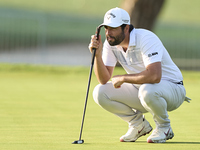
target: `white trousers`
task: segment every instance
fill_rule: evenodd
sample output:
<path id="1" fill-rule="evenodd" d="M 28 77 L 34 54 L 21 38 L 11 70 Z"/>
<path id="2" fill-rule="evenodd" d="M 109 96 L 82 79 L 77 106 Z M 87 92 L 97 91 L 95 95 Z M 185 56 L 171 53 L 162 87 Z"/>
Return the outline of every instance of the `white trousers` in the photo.
<path id="1" fill-rule="evenodd" d="M 123 120 L 130 124 L 128 126 L 136 126 L 142 123 L 143 117 L 143 113 L 150 112 L 152 115 L 157 127 L 170 127 L 170 121 L 168 117 L 168 111 L 172 111 L 178 108 L 182 104 L 185 99 L 186 92 L 184 86 L 182 85 L 163 80 L 161 82 L 156 84 L 144 84 L 139 87 L 139 89 L 132 84 L 126 83 L 122 84 L 121 88 L 114 88 L 111 82 L 103 85 L 100 84 L 96 86 L 93 92 L 93 97 L 96 103 L 106 110 L 118 116 Z"/>

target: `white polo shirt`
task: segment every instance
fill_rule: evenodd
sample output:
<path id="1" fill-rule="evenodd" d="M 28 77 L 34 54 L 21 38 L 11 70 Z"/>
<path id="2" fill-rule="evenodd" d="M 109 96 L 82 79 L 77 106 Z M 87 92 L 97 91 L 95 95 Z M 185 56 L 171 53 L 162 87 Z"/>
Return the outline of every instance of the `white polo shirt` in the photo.
<path id="1" fill-rule="evenodd" d="M 167 80 L 173 82 L 179 82 L 183 80 L 182 74 L 181 73 L 179 69 L 172 60 L 170 56 L 160 40 L 153 32 L 143 29 L 133 29 L 131 33 L 130 32 L 130 37 L 129 46 L 126 52 L 124 52 L 122 47 L 120 46 L 110 46 L 107 40 L 104 42 L 102 58 L 105 65 L 108 66 L 115 66 L 117 62 L 118 61 L 122 66 L 128 74 L 132 74 L 139 73 L 145 70 L 148 65 L 157 62 L 161 62 L 162 72 L 162 76 L 161 80 Z"/>

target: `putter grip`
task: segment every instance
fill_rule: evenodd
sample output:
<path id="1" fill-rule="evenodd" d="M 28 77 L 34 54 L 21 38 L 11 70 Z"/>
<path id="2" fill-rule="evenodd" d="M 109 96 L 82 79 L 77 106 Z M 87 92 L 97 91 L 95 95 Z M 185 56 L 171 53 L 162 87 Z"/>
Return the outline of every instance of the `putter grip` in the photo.
<path id="1" fill-rule="evenodd" d="M 91 49 L 93 50 L 92 54 L 92 58 L 91 65 L 95 64 L 94 63 L 94 60 L 96 52 L 96 48 Z"/>
<path id="2" fill-rule="evenodd" d="M 92 66 L 94 64 L 94 60 L 96 52 L 96 48 L 93 48 L 92 51 L 93 51 L 92 55 L 92 59 L 91 64 Z M 96 35 L 98 41 L 99 37 L 100 30 L 102 26 L 103 25 L 101 25 L 97 27 L 95 37 Z"/>

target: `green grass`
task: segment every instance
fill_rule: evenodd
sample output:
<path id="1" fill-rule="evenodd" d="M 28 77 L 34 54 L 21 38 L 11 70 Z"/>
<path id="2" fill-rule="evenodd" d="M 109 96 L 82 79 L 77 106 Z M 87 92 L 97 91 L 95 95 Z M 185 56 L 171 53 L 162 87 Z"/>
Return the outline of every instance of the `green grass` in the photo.
<path id="1" fill-rule="evenodd" d="M 185 102 L 180 108 L 173 112 L 169 113 L 175 135 L 173 139 L 164 144 L 147 144 L 146 141 L 147 136 L 141 138 L 134 143 L 120 143 L 118 138 L 127 131 L 127 124 L 115 116 L 105 111 L 96 104 L 92 98 L 92 90 L 98 82 L 93 74 L 91 85 L 83 133 L 83 138 L 86 144 L 78 145 L 71 144 L 74 140 L 78 140 L 84 104 L 89 72 L 89 67 L 59 67 L 43 66 L 15 65 L 1 64 L 0 67 L 0 121 L 0 149 L 3 150 L 56 150 L 100 150 L 105 149 L 114 150 L 119 149 L 123 150 L 132 149 L 152 150 L 159 149 L 170 150 L 187 149 L 200 149 L 200 144 L 199 129 L 200 123 L 198 119 L 200 103 L 199 102 L 200 96 L 198 95 L 200 82 L 200 72 L 183 71 L 184 83 L 187 91 L 187 95 L 193 99 L 190 104 Z M 153 127 L 155 127 L 150 114 L 146 114 L 146 118 L 149 120 Z M 125 73 L 121 68 L 117 68 L 113 74 Z"/>
<path id="2" fill-rule="evenodd" d="M 163 21 L 174 23 L 181 23 L 190 25 L 194 24 L 198 24 L 200 23 L 200 19 L 198 16 L 198 15 L 200 12 L 199 8 L 200 2 L 199 0 L 194 0 L 190 1 L 186 0 L 165 0 L 165 4 L 162 11 L 161 12 L 160 17 L 159 19 Z"/>

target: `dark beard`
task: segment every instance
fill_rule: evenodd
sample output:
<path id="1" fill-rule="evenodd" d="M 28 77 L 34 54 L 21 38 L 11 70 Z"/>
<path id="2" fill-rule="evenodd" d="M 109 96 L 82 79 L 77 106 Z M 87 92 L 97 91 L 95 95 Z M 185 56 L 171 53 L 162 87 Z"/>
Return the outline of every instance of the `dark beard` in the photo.
<path id="1" fill-rule="evenodd" d="M 108 36 L 106 37 L 108 42 L 110 45 L 110 46 L 114 46 L 118 45 L 124 40 L 125 36 L 124 32 L 122 30 L 121 34 L 115 37 L 111 36 Z M 110 37 L 114 39 L 114 41 L 108 41 L 108 37 Z"/>

